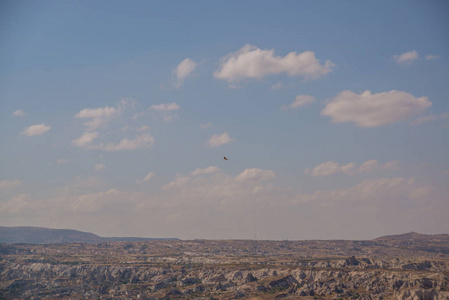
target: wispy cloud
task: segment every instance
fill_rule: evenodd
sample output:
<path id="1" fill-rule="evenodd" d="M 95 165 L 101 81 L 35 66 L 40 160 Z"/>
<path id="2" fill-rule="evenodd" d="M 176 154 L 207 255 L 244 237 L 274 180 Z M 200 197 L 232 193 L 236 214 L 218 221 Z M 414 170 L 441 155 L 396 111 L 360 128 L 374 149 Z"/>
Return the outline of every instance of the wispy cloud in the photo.
<path id="1" fill-rule="evenodd" d="M 14 116 L 19 117 L 23 117 L 27 115 L 28 114 L 24 112 L 24 111 L 20 109 L 18 110 L 17 110 L 12 113 L 13 115 Z"/>
<path id="2" fill-rule="evenodd" d="M 86 148 L 92 145 L 92 143 L 97 137 L 98 139 L 99 133 L 97 132 L 92 132 L 86 131 L 79 137 L 71 141 L 71 145 L 74 146 L 83 148 L 86 147 Z"/>
<path id="3" fill-rule="evenodd" d="M 48 126 L 42 123 L 43 124 L 40 124 L 32 125 L 28 127 L 20 133 L 21 135 L 32 136 L 37 136 L 42 135 L 51 129 L 51 126 Z"/>
<path id="4" fill-rule="evenodd" d="M 103 126 L 112 119 L 118 117 L 121 113 L 120 109 L 113 107 L 109 107 L 107 106 L 103 108 L 87 108 L 82 110 L 74 116 L 76 117 L 74 118 L 88 119 L 90 120 L 83 123 L 89 128 L 89 130 L 93 130 Z"/>
<path id="5" fill-rule="evenodd" d="M 419 57 L 418 53 L 414 50 L 413 51 L 407 52 L 405 52 L 399 55 L 394 55 L 393 57 L 397 64 L 408 65 L 415 61 L 419 59 Z"/>
<path id="6" fill-rule="evenodd" d="M 226 80 L 230 83 L 235 83 L 244 79 L 259 79 L 271 75 L 285 73 L 290 76 L 301 76 L 307 79 L 316 79 L 325 75 L 332 71 L 334 64 L 329 60 L 322 64 L 315 56 L 314 52 L 310 51 L 306 51 L 301 53 L 291 52 L 283 57 L 274 55 L 274 50 L 263 50 L 251 45 L 247 44 L 235 53 L 231 53 L 225 56 L 220 59 L 220 68 L 213 73 L 216 78 Z"/>
<path id="7" fill-rule="evenodd" d="M 212 124 L 208 122 L 209 123 L 206 123 L 200 124 L 200 128 L 203 129 L 204 129 L 208 128 L 212 126 Z"/>
<path id="8" fill-rule="evenodd" d="M 361 127 L 376 127 L 404 120 L 408 118 L 423 112 L 433 104 L 425 97 L 421 97 L 417 98 L 410 94 L 405 92 L 393 90 L 392 91 L 373 94 L 369 91 L 358 94 L 348 90 L 343 91 L 330 101 L 321 112 L 322 115 L 331 117 L 334 123 L 352 122 Z"/>
<path id="9" fill-rule="evenodd" d="M 58 164 L 67 164 L 68 162 L 68 160 L 63 158 L 59 159 L 57 161 Z"/>
<path id="10" fill-rule="evenodd" d="M 180 109 L 180 107 L 177 103 L 173 102 L 174 103 L 164 103 L 156 105 L 152 105 L 151 104 L 150 109 L 154 110 L 163 111 L 172 111 Z"/>
<path id="11" fill-rule="evenodd" d="M 425 60 L 433 60 L 441 58 L 442 57 L 438 55 L 434 55 L 430 54 L 425 56 Z"/>
<path id="12" fill-rule="evenodd" d="M 443 113 L 438 115 L 432 114 L 420 117 L 409 124 L 414 125 L 419 125 L 423 123 L 431 121 L 440 120 L 449 119 L 449 112 L 445 112 Z"/>
<path id="13" fill-rule="evenodd" d="M 155 140 L 151 135 L 147 134 L 142 134 L 137 136 L 133 138 L 124 138 L 116 143 L 104 143 L 94 144 L 93 142 L 98 136 L 98 132 L 85 132 L 82 136 L 72 141 L 72 145 L 78 147 L 91 150 L 117 151 L 128 150 L 134 150 L 142 148 L 148 148 L 154 145 Z"/>
<path id="14" fill-rule="evenodd" d="M 397 169 L 398 161 L 393 161 L 382 164 L 375 160 L 369 160 L 356 167 L 356 163 L 352 162 L 345 164 L 340 164 L 333 161 L 329 161 L 321 164 L 311 169 L 309 168 L 305 169 L 305 174 L 309 174 L 315 177 L 324 176 L 328 176 L 338 174 L 352 175 L 372 172 L 378 170 L 388 170 Z"/>
<path id="15" fill-rule="evenodd" d="M 178 88 L 182 85 L 185 79 L 190 76 L 195 69 L 197 65 L 198 64 L 194 61 L 188 58 L 186 58 L 172 71 L 176 78 L 176 82 L 175 87 Z"/>
<path id="16" fill-rule="evenodd" d="M 98 163 L 100 164 L 95 164 L 94 169 L 96 171 L 100 171 L 106 168 L 106 165 L 102 163 Z"/>
<path id="17" fill-rule="evenodd" d="M 220 170 L 218 167 L 214 166 L 209 166 L 209 167 L 201 169 L 202 168 L 198 168 L 191 172 L 191 175 L 194 176 L 206 174 L 209 174 L 217 172 Z"/>
<path id="18" fill-rule="evenodd" d="M 284 88 L 284 84 L 280 82 L 278 83 L 277 83 L 271 86 L 270 89 L 274 90 L 278 90 Z"/>
<path id="19" fill-rule="evenodd" d="M 155 173 L 154 172 L 150 172 L 148 173 L 147 173 L 143 180 L 144 181 L 148 181 L 154 177 L 155 175 Z"/>
<path id="20" fill-rule="evenodd" d="M 293 102 L 287 106 L 284 105 L 280 108 L 283 110 L 296 109 L 302 106 L 304 106 L 313 103 L 315 100 L 315 98 L 309 95 L 299 95 L 297 96 L 296 97 L 294 102 Z"/>
<path id="21" fill-rule="evenodd" d="M 22 185 L 23 184 L 21 180 L 2 180 L 4 181 L 0 181 L 0 190 L 4 189 L 8 189 L 17 187 Z"/>

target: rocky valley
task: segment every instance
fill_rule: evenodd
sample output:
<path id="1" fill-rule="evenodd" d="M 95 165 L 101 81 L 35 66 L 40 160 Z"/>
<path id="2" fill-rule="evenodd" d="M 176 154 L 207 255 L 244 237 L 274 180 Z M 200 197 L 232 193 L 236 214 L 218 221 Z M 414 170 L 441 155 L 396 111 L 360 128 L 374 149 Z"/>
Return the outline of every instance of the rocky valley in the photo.
<path id="1" fill-rule="evenodd" d="M 410 233 L 405 235 L 389 236 L 367 241 L 332 240 L 285 241 L 225 240 L 166 240 L 119 242 L 48 244 L 0 244 L 0 298 L 5 299 L 449 299 L 449 235 L 425 235 Z"/>

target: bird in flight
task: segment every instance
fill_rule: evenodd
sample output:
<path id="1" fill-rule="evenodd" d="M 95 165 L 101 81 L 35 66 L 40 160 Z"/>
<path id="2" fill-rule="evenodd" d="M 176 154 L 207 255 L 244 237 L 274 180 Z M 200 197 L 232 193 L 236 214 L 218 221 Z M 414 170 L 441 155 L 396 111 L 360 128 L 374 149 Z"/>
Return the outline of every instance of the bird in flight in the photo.
<path id="1" fill-rule="evenodd" d="M 225 155 L 224 157 L 224 160 L 228 160 L 228 157 L 227 159 Z"/>

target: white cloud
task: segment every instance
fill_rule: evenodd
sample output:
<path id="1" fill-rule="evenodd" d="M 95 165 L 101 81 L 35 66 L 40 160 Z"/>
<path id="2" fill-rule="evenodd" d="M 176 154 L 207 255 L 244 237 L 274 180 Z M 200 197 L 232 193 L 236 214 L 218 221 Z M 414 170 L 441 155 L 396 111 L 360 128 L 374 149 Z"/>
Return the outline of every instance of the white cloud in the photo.
<path id="1" fill-rule="evenodd" d="M 335 123 L 352 122 L 361 127 L 376 127 L 400 121 L 409 118 L 424 111 L 433 104 L 425 97 L 417 98 L 410 94 L 405 92 L 393 90 L 392 91 L 373 94 L 368 90 L 360 94 L 357 94 L 349 90 L 345 90 L 338 94 L 333 100 L 329 102 L 321 112 L 321 115 L 330 116 Z"/>
<path id="2" fill-rule="evenodd" d="M 412 51 L 403 53 L 399 55 L 394 55 L 393 57 L 396 62 L 396 63 L 406 65 L 410 64 L 414 61 L 419 59 L 419 57 L 418 53 L 414 50 Z"/>
<path id="3" fill-rule="evenodd" d="M 144 177 L 143 181 L 148 181 L 154 177 L 155 175 L 155 173 L 151 172 L 150 172 Z"/>
<path id="4" fill-rule="evenodd" d="M 218 134 L 212 135 L 208 142 L 208 146 L 212 148 L 214 147 L 218 147 L 232 142 L 235 141 L 227 134 L 229 133 L 225 132 L 224 133 L 220 135 Z"/>
<path id="5" fill-rule="evenodd" d="M 5 189 L 7 189 L 14 188 L 23 184 L 22 181 L 18 180 L 4 180 L 0 182 L 0 190 Z"/>
<path id="6" fill-rule="evenodd" d="M 284 73 L 290 76 L 302 76 L 306 79 L 316 79 L 332 71 L 334 65 L 331 61 L 327 61 L 323 64 L 316 58 L 314 52 L 310 51 L 306 51 L 301 53 L 291 52 L 284 57 L 274 56 L 274 50 L 262 50 L 254 46 L 247 44 L 238 51 L 227 55 L 220 59 L 220 68 L 213 73 L 216 78 L 226 80 L 230 83 L 234 83 L 246 78 L 259 79 L 269 75 Z"/>
<path id="7" fill-rule="evenodd" d="M 87 148 L 91 146 L 94 139 L 98 138 L 99 135 L 98 132 L 92 132 L 86 131 L 79 137 L 71 141 L 71 145 L 78 147 L 85 148 Z"/>
<path id="8" fill-rule="evenodd" d="M 191 74 L 195 69 L 197 65 L 197 63 L 192 60 L 188 58 L 185 58 L 173 71 L 173 73 L 176 77 L 176 85 L 175 83 L 176 88 L 179 88 L 187 77 L 191 75 Z"/>
<path id="9" fill-rule="evenodd" d="M 314 97 L 313 97 L 309 95 L 297 95 L 294 102 L 287 106 L 282 106 L 281 109 L 286 110 L 291 109 L 295 109 L 300 107 L 314 102 L 315 101 Z"/>
<path id="10" fill-rule="evenodd" d="M 117 142 L 96 141 L 100 136 L 99 132 L 93 130 L 103 126 L 109 121 L 118 117 L 129 108 L 134 109 L 138 103 L 135 100 L 126 98 L 121 100 L 117 105 L 117 107 L 109 107 L 89 109 L 83 109 L 74 117 L 78 118 L 91 119 L 83 124 L 88 128 L 81 136 L 71 141 L 71 145 L 77 147 L 89 150 L 119 151 L 124 150 L 135 150 L 141 148 L 146 148 L 151 147 L 154 143 L 154 139 L 151 135 L 144 133 L 148 128 L 146 125 L 136 129 L 128 125 L 123 126 L 121 132 L 123 133 L 133 131 L 137 132 L 138 134 L 132 138 L 128 137 L 123 138 Z M 107 137 L 109 133 L 107 133 L 101 137 Z"/>
<path id="11" fill-rule="evenodd" d="M 105 169 L 106 165 L 102 163 L 98 163 L 100 164 L 95 164 L 94 169 L 95 171 L 99 171 Z"/>
<path id="12" fill-rule="evenodd" d="M 198 168 L 191 172 L 191 175 L 194 176 L 205 174 L 209 174 L 217 172 L 220 170 L 218 167 L 214 166 L 209 166 L 209 167 L 201 169 L 202 168 Z"/>
<path id="13" fill-rule="evenodd" d="M 111 107 L 107 106 L 103 108 L 87 108 L 82 110 L 74 116 L 76 117 L 74 118 L 91 119 L 84 123 L 90 130 L 94 130 L 98 128 L 103 126 L 112 119 L 118 117 L 121 113 L 120 105 L 119 108 Z"/>
<path id="14" fill-rule="evenodd" d="M 180 107 L 177 103 L 173 102 L 174 103 L 164 103 L 156 105 L 151 105 L 150 109 L 154 110 L 165 111 L 171 111 L 180 109 Z"/>
<path id="15" fill-rule="evenodd" d="M 28 115 L 20 109 L 21 110 L 17 110 L 12 113 L 14 116 L 18 117 L 22 117 Z"/>
<path id="16" fill-rule="evenodd" d="M 432 55 L 430 54 L 425 56 L 425 60 L 433 60 L 441 58 L 441 56 L 437 55 Z"/>
<path id="17" fill-rule="evenodd" d="M 321 164 L 317 166 L 312 169 L 308 168 L 305 170 L 305 174 L 310 174 L 315 177 L 322 176 L 328 176 L 336 174 L 355 175 L 353 174 L 367 173 L 382 169 L 385 170 L 392 170 L 397 168 L 398 161 L 394 161 L 388 162 L 384 164 L 380 164 L 375 160 L 369 160 L 364 162 L 359 166 L 357 168 L 356 163 L 352 162 L 343 165 L 336 162 L 330 161 Z"/>
<path id="18" fill-rule="evenodd" d="M 20 133 L 21 135 L 32 136 L 37 136 L 41 135 L 45 133 L 51 129 L 51 126 L 48 126 L 42 123 L 43 124 L 40 124 L 32 125 L 28 127 L 23 131 Z"/>

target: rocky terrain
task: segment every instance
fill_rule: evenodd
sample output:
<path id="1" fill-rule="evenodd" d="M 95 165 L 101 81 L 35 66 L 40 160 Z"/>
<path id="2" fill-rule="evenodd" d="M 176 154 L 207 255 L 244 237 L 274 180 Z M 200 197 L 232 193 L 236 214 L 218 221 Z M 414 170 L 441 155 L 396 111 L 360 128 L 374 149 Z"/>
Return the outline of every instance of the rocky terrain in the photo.
<path id="1" fill-rule="evenodd" d="M 220 241 L 208 240 L 181 241 L 177 240 L 125 242 L 54 244 L 0 244 L 0 298 L 5 299 L 449 299 L 449 235 L 423 235 L 411 233 L 403 235 L 385 237 L 367 241 L 273 241 L 229 240 Z"/>

